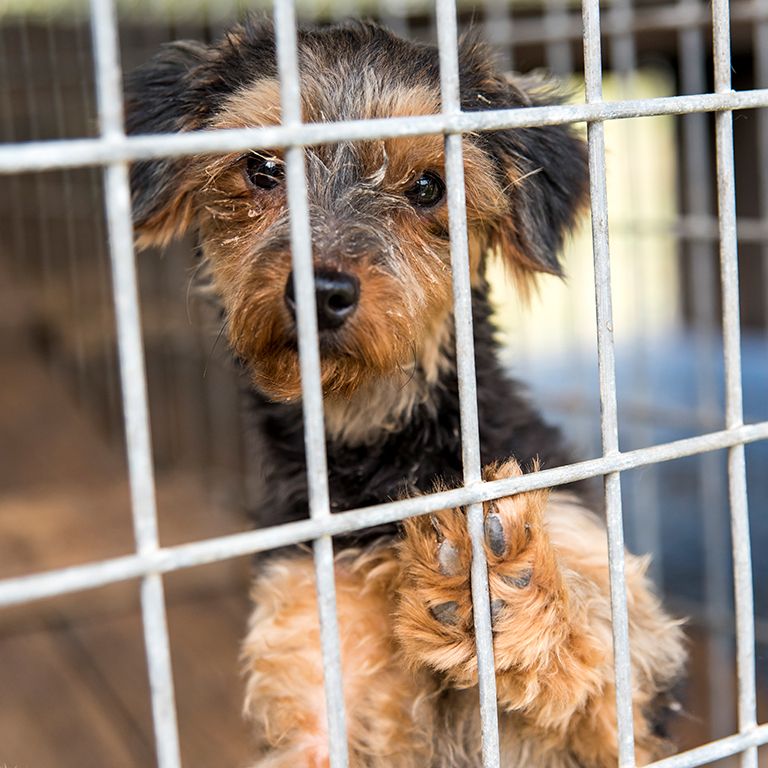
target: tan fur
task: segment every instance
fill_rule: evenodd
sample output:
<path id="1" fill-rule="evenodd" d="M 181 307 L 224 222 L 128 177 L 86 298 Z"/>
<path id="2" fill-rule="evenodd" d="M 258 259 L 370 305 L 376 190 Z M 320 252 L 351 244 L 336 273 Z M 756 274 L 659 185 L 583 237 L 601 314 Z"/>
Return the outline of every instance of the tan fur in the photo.
<path id="1" fill-rule="evenodd" d="M 421 211 L 405 203 L 404 192 L 422 172 L 431 171 L 444 175 L 444 137 L 436 135 L 358 142 L 345 148 L 360 166 L 370 194 L 391 202 L 388 230 L 392 237 L 364 254 L 342 242 L 326 209 L 312 220 L 315 266 L 343 270 L 358 277 L 363 288 L 354 321 L 342 334 L 343 355 L 325 349 L 322 360 L 323 385 L 332 411 L 337 402 L 379 385 L 406 381 L 404 374 L 415 367 L 430 366 L 436 354 L 433 331 L 440 331 L 452 309 L 452 297 L 447 205 Z M 139 245 L 164 244 L 196 222 L 215 294 L 219 296 L 229 319 L 227 330 L 230 344 L 250 368 L 255 384 L 277 400 L 297 400 L 301 393 L 292 319 L 285 308 L 283 294 L 291 270 L 289 244 L 269 240 L 278 227 L 286 228 L 289 214 L 284 188 L 264 192 L 249 185 L 243 169 L 248 152 L 220 157 L 185 159 L 182 181 L 165 215 L 144 225 L 138 237 Z M 483 258 L 494 246 L 492 221 L 509 221 L 508 203 L 488 156 L 466 137 L 463 146 L 471 277 L 476 285 L 481 278 Z M 279 85 L 275 79 L 261 79 L 230 96 L 208 127 L 220 129 L 276 125 L 281 117 Z M 355 98 L 355 112 L 348 119 L 434 114 L 441 107 L 434 94 L 422 87 L 381 89 L 372 84 Z M 302 89 L 304 120 L 320 122 L 330 118 L 316 84 L 307 76 Z M 340 146 L 307 149 L 307 163 L 331 173 L 340 153 Z M 419 397 L 418 385 L 405 392 L 399 412 L 407 414 Z M 280 151 L 258 150 L 254 153 L 280 160 Z M 384 251 L 389 265 L 383 269 L 377 258 Z M 385 391 L 376 395 L 380 402 L 388 399 Z M 366 233 L 365 221 L 360 220 L 360 231 Z M 345 225 L 347 241 L 354 236 Z"/>
<path id="2" fill-rule="evenodd" d="M 392 633 L 391 598 L 396 566 L 391 550 L 383 549 L 365 556 L 348 551 L 337 558 L 336 583 L 349 743 L 354 765 L 396 768 L 430 764 L 432 745 L 433 714 L 429 701 L 435 686 L 427 674 L 412 674 L 405 667 Z M 256 605 L 243 651 L 248 677 L 245 706 L 246 715 L 253 720 L 263 757 L 256 765 L 285 768 L 328 765 L 325 700 L 312 557 L 297 556 L 274 562 L 254 584 L 253 594 Z"/>
<path id="3" fill-rule="evenodd" d="M 401 365 L 391 374 L 376 381 L 367 382 L 349 396 L 326 396 L 324 404 L 326 434 L 330 439 L 343 441 L 350 446 L 377 442 L 383 433 L 398 430 L 409 420 L 415 408 L 422 406 L 431 407 L 432 387 L 438 379 L 439 374 L 448 368 L 448 345 L 453 343 L 453 318 L 447 317 L 438 321 L 438 327 L 427 332 L 421 348 L 409 363 Z"/>
<path id="4" fill-rule="evenodd" d="M 463 768 L 477 765 L 481 738 L 476 710 L 476 669 L 469 584 L 470 547 L 463 510 L 453 509 L 405 522 L 403 541 L 364 552 L 348 550 L 338 556 L 336 571 L 343 668 L 352 766 Z M 491 601 L 504 601 L 494 619 L 494 644 L 500 714 L 502 764 L 510 768 L 607 768 L 617 763 L 617 745 L 605 528 L 594 515 L 569 496 L 538 491 L 486 503 L 486 512 L 502 519 L 508 548 L 502 557 L 487 549 Z M 298 556 L 274 562 L 254 586 L 256 605 L 244 651 L 249 678 L 246 710 L 257 724 L 266 758 L 256 766 L 321 766 L 326 752 L 320 658 L 311 557 Z M 626 555 L 637 758 L 641 765 L 664 753 L 665 746 L 652 735 L 644 713 L 657 692 L 679 673 L 684 657 L 680 625 L 664 613 L 645 575 L 647 559 Z M 438 560 L 438 546 L 447 539 L 457 547 L 459 565 L 454 575 L 444 573 Z M 486 470 L 488 480 L 520 472 L 514 462 Z M 441 624 L 434 609 L 455 602 L 455 621 Z"/>

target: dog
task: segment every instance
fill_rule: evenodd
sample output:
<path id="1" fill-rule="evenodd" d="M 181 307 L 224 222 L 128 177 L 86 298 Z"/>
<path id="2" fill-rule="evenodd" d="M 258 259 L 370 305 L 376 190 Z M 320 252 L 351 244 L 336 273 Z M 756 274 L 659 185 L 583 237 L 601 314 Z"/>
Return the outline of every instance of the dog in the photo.
<path id="1" fill-rule="evenodd" d="M 351 509 L 460 484 L 462 476 L 443 135 L 317 145 L 305 150 L 332 511 Z M 462 509 L 450 509 L 336 540 L 335 577 L 351 766 L 374 768 L 466 768 L 479 765 L 481 744 L 469 571 L 471 550 Z M 484 511 L 497 683 L 502 764 L 511 768 L 606 768 L 618 763 L 606 531 L 582 487 L 525 493 L 487 503 Z M 272 525 L 305 518 L 308 504 L 287 200 L 281 151 L 260 149 L 226 155 L 140 161 L 131 168 L 137 246 L 163 246 L 187 231 L 195 232 L 222 314 L 230 347 L 248 376 L 249 419 L 261 445 L 258 468 L 264 490 L 256 515 L 258 525 Z M 558 431 L 546 423 L 498 363 L 484 267 L 493 256 L 503 260 L 524 295 L 540 273 L 562 274 L 558 252 L 584 206 L 588 174 L 584 142 L 571 127 L 560 125 L 466 134 L 463 145 L 481 449 L 485 480 L 508 477 L 571 460 Z M 247 677 L 245 707 L 257 738 L 254 767 L 328 766 L 325 702 L 312 557 L 306 549 L 292 549 L 261 560 L 253 587 L 254 607 L 242 652 Z M 274 31 L 267 21 L 251 18 L 211 45 L 185 41 L 169 45 L 127 80 L 128 132 L 163 133 L 278 125 L 281 118 Z M 298 30 L 303 120 L 319 122 L 437 114 L 440 110 L 439 61 L 435 47 L 402 40 L 374 23 L 350 22 Z M 680 623 L 665 613 L 646 576 L 647 559 L 626 554 L 637 760 L 646 763 L 668 749 L 654 724 L 663 695 L 680 675 L 685 655 Z M 533 106 L 554 98 L 540 82 L 499 72 L 487 47 L 469 37 L 459 45 L 461 105 L 465 112 Z"/>

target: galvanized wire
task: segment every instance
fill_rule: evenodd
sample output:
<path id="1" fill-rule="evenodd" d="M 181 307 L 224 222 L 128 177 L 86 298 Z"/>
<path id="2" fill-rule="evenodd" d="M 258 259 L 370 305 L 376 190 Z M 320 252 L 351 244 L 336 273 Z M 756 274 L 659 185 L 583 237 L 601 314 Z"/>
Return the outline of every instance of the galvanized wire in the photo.
<path id="1" fill-rule="evenodd" d="M 469 261 L 462 142 L 461 134 L 448 134 L 445 139 L 445 167 L 448 201 L 454 304 L 454 319 L 464 485 L 470 488 L 481 481 L 481 469 Z M 482 761 L 484 768 L 498 768 L 500 763 L 497 702 L 487 565 L 484 548 L 484 520 L 482 503 L 473 503 L 466 508 L 467 524 L 472 546 L 471 587 L 478 671 L 482 741 Z M 445 116 L 460 113 L 460 91 L 455 0 L 437 0 L 436 11 L 441 83 L 442 111 Z"/>
<path id="2" fill-rule="evenodd" d="M 130 190 L 127 162 L 117 160 L 107 165 L 105 171 L 105 194 L 116 320 L 133 521 L 138 557 L 151 557 L 159 548 L 155 488 L 143 348 L 134 252 Z M 142 620 L 148 665 L 157 758 L 160 768 L 180 768 L 181 762 L 162 577 L 156 572 L 146 572 L 141 583 Z M 105 141 L 122 138 L 124 131 L 121 76 L 116 18 L 111 0 L 91 0 L 91 15 L 94 42 L 98 106 L 101 135 Z"/>
<path id="3" fill-rule="evenodd" d="M 737 240 L 733 132 L 733 117 L 731 111 L 717 113 L 715 118 L 718 204 L 722 301 L 723 344 L 725 371 L 725 421 L 727 429 L 743 425 L 743 410 Z M 757 721 L 756 694 L 754 605 L 744 444 L 732 446 L 728 452 L 728 476 L 733 554 L 737 662 L 738 718 L 740 732 L 745 733 L 755 727 Z M 730 22 L 728 0 L 713 0 L 712 8 L 714 55 L 714 83 L 717 94 L 731 91 Z M 741 768 L 757 768 L 757 747 L 751 746 L 744 751 L 741 758 Z"/>
<path id="4" fill-rule="evenodd" d="M 616 455 L 619 449 L 610 265 L 604 126 L 602 122 L 588 123 L 588 145 L 595 288 L 602 446 L 604 456 Z M 629 641 L 629 624 L 624 564 L 624 543 L 620 473 L 605 474 L 604 481 L 613 640 L 619 764 L 621 768 L 631 768 L 635 765 L 631 670 Z M 587 103 L 602 101 L 602 74 L 599 0 L 583 0 L 585 92 Z"/>
<path id="5" fill-rule="evenodd" d="M 700 413 L 716 413 L 722 420 L 722 407 L 712 363 L 720 352 L 719 341 L 715 336 L 717 321 L 715 304 L 716 280 L 713 242 L 697 237 L 687 245 L 691 266 L 691 302 L 697 375 L 696 387 L 697 409 Z M 720 457 L 714 454 L 701 455 L 698 468 L 705 554 L 705 598 L 709 617 L 730 609 L 730 567 L 726 548 L 723 544 L 725 507 L 725 480 Z M 710 162 L 711 144 L 707 114 L 697 113 L 682 117 L 682 175 L 687 201 L 687 213 L 693 216 L 710 219 L 714 226 L 713 239 L 719 239 L 717 218 L 709 216 L 714 195 Z M 732 703 L 735 699 L 733 667 L 733 644 L 729 631 L 710 623 L 712 636 L 707 646 L 710 688 L 719 694 L 709 698 L 710 737 L 719 737 L 732 732 L 736 726 Z M 705 33 L 702 27 L 693 25 L 680 30 L 678 36 L 681 89 L 683 93 L 700 93 L 706 90 Z M 692 9 L 701 7 L 697 0 L 680 0 L 681 4 Z"/>
<path id="6" fill-rule="evenodd" d="M 768 420 L 731 430 L 725 430 L 537 472 L 518 477 L 484 482 L 469 488 L 465 487 L 334 514 L 325 520 L 306 520 L 160 549 L 147 555 L 133 555 L 18 577 L 0 580 L 0 607 L 98 587 L 155 572 L 164 573 L 309 541 L 325 534 L 336 536 L 448 508 L 486 501 L 533 490 L 558 486 L 614 472 L 622 472 L 652 464 L 768 439 Z"/>
<path id="7" fill-rule="evenodd" d="M 289 147 L 285 154 L 286 179 L 291 231 L 291 246 L 302 391 L 302 401 L 310 519 L 323 522 L 330 517 L 320 357 L 318 339 L 311 229 L 304 163 L 304 150 L 300 147 Z M 314 541 L 313 546 L 329 741 L 330 768 L 347 768 L 348 758 L 334 571 L 333 543 L 329 535 L 323 534 Z M 274 7 L 278 65 L 281 89 L 282 123 L 285 127 L 299 126 L 301 122 L 301 101 L 295 13 L 292 0 L 277 0 Z"/>
<path id="8" fill-rule="evenodd" d="M 741 752 L 744 768 L 755 768 L 758 745 L 768 743 L 768 726 L 756 726 L 754 622 L 744 451 L 745 443 L 768 439 L 768 422 L 744 426 L 742 407 L 732 121 L 731 110 L 768 107 L 768 89 L 731 91 L 727 0 L 715 0 L 712 13 L 715 45 L 715 93 L 609 102 L 602 101 L 599 0 L 583 0 L 586 103 L 469 113 L 460 112 L 455 2 L 436 0 L 443 107 L 440 115 L 302 125 L 294 8 L 290 0 L 275 0 L 275 15 L 283 117 L 282 126 L 149 137 L 124 135 L 116 20 L 111 0 L 91 0 L 101 131 L 99 138 L 3 145 L 0 149 L 0 174 L 104 165 L 132 503 L 137 550 L 133 555 L 0 581 L 0 606 L 16 604 L 141 577 L 142 609 L 159 765 L 164 768 L 181 766 L 161 574 L 313 539 L 329 727 L 331 766 L 341 768 L 348 763 L 331 537 L 451 506 L 466 506 L 473 550 L 472 580 L 483 740 L 483 766 L 499 766 L 498 726 L 487 574 L 484 556 L 482 501 L 603 474 L 607 510 L 620 766 L 634 766 L 633 721 L 621 503 L 620 471 L 720 449 L 728 449 L 738 647 L 739 733 L 656 763 L 659 768 L 688 768 Z M 310 514 L 308 520 L 163 549 L 159 544 L 145 377 L 133 248 L 127 162 L 134 160 L 260 148 L 285 148 L 303 397 Z M 302 148 L 319 143 L 445 133 L 464 478 L 463 488 L 330 515 L 310 227 Z M 462 133 L 579 122 L 588 122 L 603 451 L 601 458 L 507 480 L 481 481 L 462 156 Z M 610 119 L 716 111 L 719 225 L 726 381 L 726 430 L 624 453 L 619 450 L 613 339 L 603 121 Z M 565 7 L 553 0 L 548 30 L 564 69 L 571 65 L 562 43 L 572 36 Z M 626 37 L 627 21 L 617 12 L 606 26 Z M 690 218 L 705 216 L 699 205 Z M 682 2 L 674 13 L 688 13 Z"/>
<path id="9" fill-rule="evenodd" d="M 0 146 L 0 174 L 100 165 L 110 162 L 203 154 L 223 154 L 251 149 L 318 145 L 378 138 L 391 138 L 444 133 L 461 133 L 662 115 L 768 107 L 768 88 L 745 91 L 701 94 L 582 104 L 554 105 L 452 114 L 445 114 L 256 128 L 207 130 L 176 134 L 100 138 L 45 142 L 32 142 Z"/>

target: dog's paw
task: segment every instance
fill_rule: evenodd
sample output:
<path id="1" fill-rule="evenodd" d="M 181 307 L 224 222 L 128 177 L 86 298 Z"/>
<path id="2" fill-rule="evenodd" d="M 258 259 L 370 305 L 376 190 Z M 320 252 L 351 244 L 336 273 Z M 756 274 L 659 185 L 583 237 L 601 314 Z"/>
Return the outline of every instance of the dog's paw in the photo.
<path id="1" fill-rule="evenodd" d="M 457 508 L 406 521 L 399 551 L 402 568 L 396 630 L 400 642 L 411 660 L 447 674 L 458 684 L 473 684 L 476 675 L 472 601 L 470 587 L 471 544 L 464 510 Z M 535 619 L 526 608 L 533 603 L 532 598 L 552 583 L 552 569 L 556 568 L 543 524 L 543 513 L 547 499 L 547 491 L 535 491 L 484 503 L 484 546 L 488 565 L 492 620 L 497 649 L 508 646 L 500 635 L 528 629 Z M 521 470 L 515 461 L 485 469 L 485 477 L 489 480 L 520 475 Z"/>

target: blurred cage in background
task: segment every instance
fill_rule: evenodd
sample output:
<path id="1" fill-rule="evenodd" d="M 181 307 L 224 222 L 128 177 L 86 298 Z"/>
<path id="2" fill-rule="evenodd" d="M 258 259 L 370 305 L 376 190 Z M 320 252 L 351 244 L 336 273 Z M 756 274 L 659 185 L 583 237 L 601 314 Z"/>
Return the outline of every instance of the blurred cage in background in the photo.
<path id="1" fill-rule="evenodd" d="M 0 189 L 0 578 L 133 552 L 101 168 L 5 176 Z M 621 449 L 631 450 L 723 428 L 724 405 L 713 114 L 703 113 L 605 122 Z M 152 765 L 153 740 L 135 586 L 115 585 L 98 591 L 0 612 L 0 701 L 0 762 L 21 766 Z M 248 470 L 249 444 L 240 407 L 240 379 L 228 360 L 217 317 L 195 293 L 196 248 L 192 241 L 140 255 L 138 262 L 162 544 L 172 544 L 242 530 L 257 479 Z M 686 714 L 673 726 L 681 749 L 696 746 L 736 731 L 732 574 L 725 450 L 625 472 L 623 502 L 627 543 L 635 551 L 653 553 L 653 576 L 670 608 L 689 617 L 692 663 L 683 698 Z M 546 276 L 528 307 L 522 307 L 500 271 L 493 278 L 506 361 L 551 419 L 561 425 L 582 459 L 601 455 L 591 246 L 586 223 L 567 246 L 565 283 Z M 247 564 L 243 559 L 167 576 L 169 613 L 184 765 L 241 764 L 248 754 L 247 728 L 240 722 L 236 648 L 247 614 Z M 0 12 L 0 141 L 13 142 L 97 136 L 93 59 L 88 9 L 59 0 L 7 0 Z M 712 92 L 711 10 L 706 3 L 608 1 L 602 8 L 605 100 Z M 745 422 L 768 420 L 768 110 L 734 112 Z M 461 26 L 474 28 L 495 47 L 503 66 L 524 72 L 542 67 L 563 80 L 573 100 L 583 100 L 581 7 L 566 0 L 487 3 L 459 3 Z M 119 3 L 123 71 L 147 60 L 163 42 L 181 38 L 212 40 L 248 11 L 270 12 L 267 6 L 221 1 Z M 759 722 L 768 717 L 768 448 L 764 440 L 746 446 L 756 608 Z M 736 90 L 768 87 L 768 0 L 734 0 L 731 5 L 733 85 Z M 378 19 L 401 35 L 434 42 L 435 20 L 431 3 L 342 1 L 299 5 L 300 18 L 317 22 L 361 16 Z"/>

